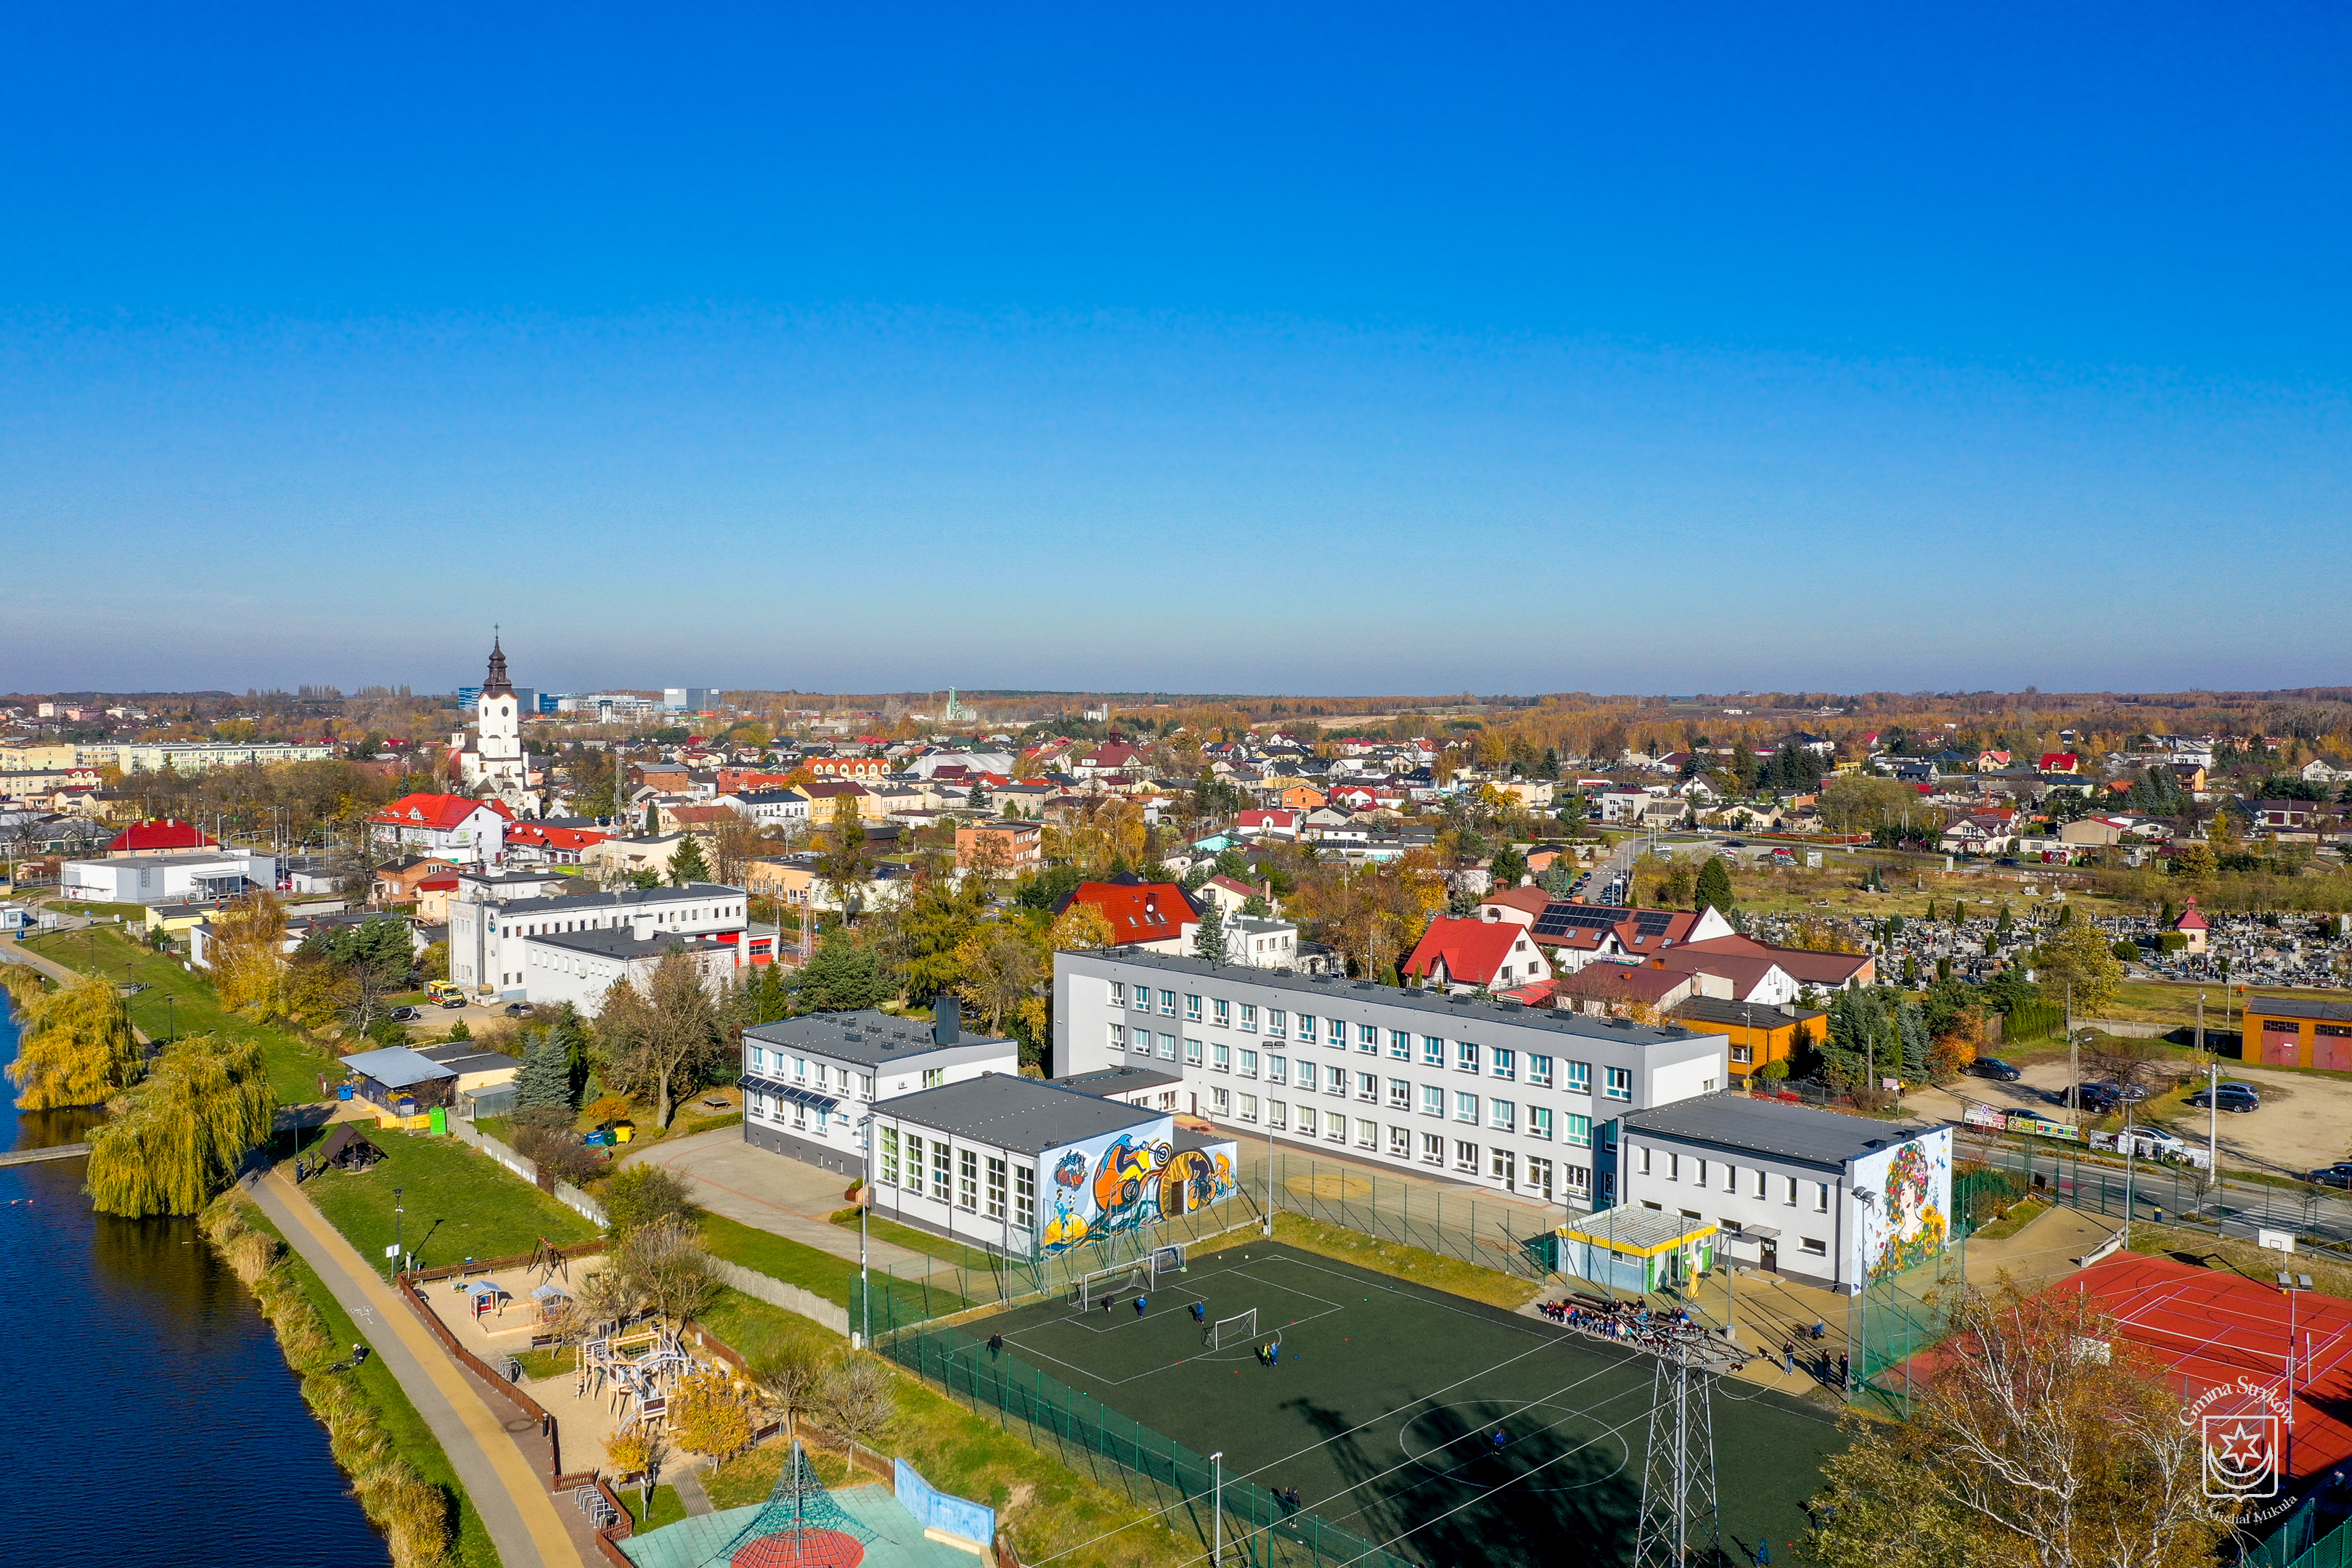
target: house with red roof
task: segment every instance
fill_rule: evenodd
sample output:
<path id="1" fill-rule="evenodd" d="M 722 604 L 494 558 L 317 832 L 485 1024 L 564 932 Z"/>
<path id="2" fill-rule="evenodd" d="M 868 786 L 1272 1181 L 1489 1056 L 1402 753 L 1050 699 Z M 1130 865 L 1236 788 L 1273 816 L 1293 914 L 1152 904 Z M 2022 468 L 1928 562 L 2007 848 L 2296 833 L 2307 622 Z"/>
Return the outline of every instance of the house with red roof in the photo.
<path id="1" fill-rule="evenodd" d="M 192 824 L 173 819 L 142 821 L 131 824 L 110 841 L 105 853 L 109 858 L 172 854 L 217 848 L 218 843 Z"/>
<path id="2" fill-rule="evenodd" d="M 1552 978 L 1550 966 L 1525 928 L 1511 922 L 1440 916 L 1433 920 L 1399 972 L 1407 983 L 1458 993 L 1478 990 L 1501 991 Z"/>
<path id="3" fill-rule="evenodd" d="M 1639 963 L 1671 946 L 1734 934 L 1732 926 L 1712 907 L 1694 911 L 1637 909 L 1594 905 L 1558 898 L 1539 887 L 1529 885 L 1496 891 L 1481 901 L 1474 913 L 1478 920 L 1515 924 L 1526 929 L 1559 973 L 1574 973 L 1591 962 Z"/>
<path id="4" fill-rule="evenodd" d="M 2038 764 L 2038 771 L 2046 774 L 2077 775 L 2080 771 L 2080 757 L 2074 752 L 2053 752 L 2041 754 Z"/>
<path id="5" fill-rule="evenodd" d="M 390 803 L 367 818 L 372 842 L 380 849 L 404 849 L 421 854 L 445 856 L 460 864 L 488 864 L 503 857 L 506 829 L 516 820 L 504 802 L 443 794 L 413 794 Z"/>
<path id="6" fill-rule="evenodd" d="M 584 850 L 614 836 L 605 831 L 549 825 L 532 821 L 520 821 L 509 826 L 505 836 L 509 858 L 520 863 L 535 863 L 548 865 L 581 865 Z"/>
<path id="7" fill-rule="evenodd" d="M 1131 879 L 1083 882 L 1055 908 L 1056 917 L 1076 903 L 1095 908 L 1109 922 L 1115 942 L 1172 954 L 1184 952 L 1183 928 L 1200 919 L 1200 913 L 1181 885 L 1172 882 L 1145 883 Z"/>

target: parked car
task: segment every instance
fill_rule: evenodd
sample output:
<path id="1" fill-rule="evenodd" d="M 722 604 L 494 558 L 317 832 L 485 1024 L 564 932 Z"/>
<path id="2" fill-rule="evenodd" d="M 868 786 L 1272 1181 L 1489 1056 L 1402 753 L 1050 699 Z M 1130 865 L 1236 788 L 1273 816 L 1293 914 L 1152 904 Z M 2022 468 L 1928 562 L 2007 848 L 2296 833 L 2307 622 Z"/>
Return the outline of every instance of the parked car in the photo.
<path id="1" fill-rule="evenodd" d="M 424 1016 L 421 1009 L 413 1005 L 403 1005 L 393 1008 L 389 1016 L 392 1021 L 404 1024 L 420 1022 Z"/>
<path id="2" fill-rule="evenodd" d="M 509 1003 L 501 1010 L 506 1016 L 515 1018 L 526 1017 L 531 1011 L 530 1005 L 521 1002 Z"/>
<path id="3" fill-rule="evenodd" d="M 2151 1127 L 2136 1127 L 2129 1130 L 2129 1136 L 2137 1140 L 2143 1148 L 2152 1148 L 2158 1156 L 2173 1156 L 2184 1153 L 2189 1146 L 2186 1141 L 2166 1130 Z"/>
<path id="4" fill-rule="evenodd" d="M 2109 1115 L 2121 1110 L 2125 1101 L 2111 1084 L 2095 1082 L 2080 1085 L 2075 1100 L 2083 1110 Z M 2068 1102 L 2065 1089 L 2053 1091 L 2053 1101 L 2063 1106 Z"/>
<path id="5" fill-rule="evenodd" d="M 2238 1113 L 2251 1112 L 2260 1108 L 2260 1094 L 2251 1086 L 2243 1083 L 2227 1082 L 2213 1088 L 2200 1089 L 2189 1097 L 2187 1102 L 2189 1106 L 2201 1109 L 2212 1106 L 2223 1110 Z"/>
<path id="6" fill-rule="evenodd" d="M 1970 1063 L 1967 1070 L 1973 1075 L 2006 1082 L 2017 1081 L 2022 1077 L 2021 1069 L 1997 1058 L 1980 1058 Z"/>
<path id="7" fill-rule="evenodd" d="M 2352 1189 L 2352 1162 L 2339 1162 L 2330 1166 L 2313 1171 L 2305 1178 L 2311 1184 L 2334 1187 Z"/>

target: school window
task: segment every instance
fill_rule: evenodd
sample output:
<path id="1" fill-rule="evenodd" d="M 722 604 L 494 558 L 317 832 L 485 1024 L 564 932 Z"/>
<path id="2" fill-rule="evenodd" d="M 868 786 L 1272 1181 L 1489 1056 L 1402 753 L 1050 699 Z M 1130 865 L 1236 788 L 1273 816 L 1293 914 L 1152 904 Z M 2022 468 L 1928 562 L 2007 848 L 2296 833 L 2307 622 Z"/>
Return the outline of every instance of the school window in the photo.
<path id="1" fill-rule="evenodd" d="M 1255 1032 L 1257 1028 L 1257 1017 L 1258 1010 L 1255 1005 L 1242 1004 L 1239 1010 L 1240 1020 L 1239 1026 L 1244 1032 Z"/>
<path id="2" fill-rule="evenodd" d="M 1152 992 L 1150 986 L 1139 985 L 1134 988 L 1132 1005 L 1138 1011 L 1150 1012 L 1152 1005 Z"/>
<path id="3" fill-rule="evenodd" d="M 1173 1061 L 1177 1058 L 1177 1037 L 1173 1035 L 1162 1033 L 1159 1037 L 1160 1044 L 1159 1054 L 1161 1060 Z"/>
<path id="4" fill-rule="evenodd" d="M 1708 1162 L 1704 1159 L 1694 1159 L 1694 1183 L 1701 1188 L 1706 1188 L 1708 1181 Z"/>
<path id="5" fill-rule="evenodd" d="M 908 1132 L 905 1135 L 906 1150 L 905 1170 L 906 1173 L 905 1185 L 908 1191 L 920 1194 L 924 1178 L 924 1154 L 923 1139 Z"/>
<path id="6" fill-rule="evenodd" d="M 752 1046 L 750 1049 L 750 1066 L 754 1072 L 764 1071 L 765 1066 L 765 1051 L 761 1047 Z"/>
<path id="7" fill-rule="evenodd" d="M 1161 1013 L 1166 1016 L 1173 1016 L 1177 1009 L 1177 996 L 1174 991 L 1163 988 L 1160 993 Z"/>
<path id="8" fill-rule="evenodd" d="M 1112 1005 L 1121 1007 L 1126 1006 L 1126 988 L 1123 983 L 1114 981 L 1108 983 L 1109 1001 Z"/>
<path id="9" fill-rule="evenodd" d="M 1213 1000 L 1213 1017 L 1214 1025 L 1218 1026 L 1230 1026 L 1231 1017 L 1231 1004 L 1225 999 L 1220 998 Z"/>
<path id="10" fill-rule="evenodd" d="M 1124 1052 L 1126 1032 L 1123 1025 L 1114 1023 L 1108 1026 L 1108 1048 L 1115 1052 Z"/>
<path id="11" fill-rule="evenodd" d="M 1563 1167 L 1563 1178 L 1566 1191 L 1572 1194 L 1588 1194 L 1591 1187 L 1591 1171 L 1587 1167 L 1570 1164 Z"/>
<path id="12" fill-rule="evenodd" d="M 977 1207 L 978 1189 L 978 1156 L 974 1151 L 960 1151 L 959 1166 L 959 1206 L 967 1211 L 972 1211 Z"/>
<path id="13" fill-rule="evenodd" d="M 1406 1031 L 1390 1031 L 1388 1038 L 1389 1055 L 1395 1059 L 1410 1059 L 1412 1037 Z"/>
<path id="14" fill-rule="evenodd" d="M 1188 1066 L 1201 1066 L 1203 1059 L 1203 1043 L 1198 1038 L 1187 1037 L 1184 1041 L 1184 1059 Z"/>
<path id="15" fill-rule="evenodd" d="M 1257 1098 L 1254 1095 L 1243 1094 L 1238 1097 L 1238 1118 L 1244 1121 L 1255 1121 L 1257 1118 Z"/>
<path id="16" fill-rule="evenodd" d="M 1274 1129 L 1287 1129 L 1287 1107 L 1284 1101 L 1270 1100 L 1266 1103 L 1267 1126 Z"/>
<path id="17" fill-rule="evenodd" d="M 805 1058 L 794 1058 L 793 1061 L 793 1074 L 796 1082 L 806 1082 L 808 1063 Z"/>
<path id="18" fill-rule="evenodd" d="M 1035 1224 L 1035 1175 L 1034 1166 L 1017 1165 L 1013 1167 L 1014 1187 L 1014 1225 L 1024 1232 L 1034 1231 Z"/>
<path id="19" fill-rule="evenodd" d="M 1550 1141 L 1553 1135 L 1552 1110 L 1547 1107 L 1530 1106 L 1528 1115 L 1528 1132 L 1531 1137 L 1543 1141 Z"/>
<path id="20" fill-rule="evenodd" d="M 1338 1096 L 1345 1096 L 1348 1091 L 1348 1072 L 1343 1068 L 1337 1067 L 1326 1067 L 1326 1092 Z"/>
<path id="21" fill-rule="evenodd" d="M 1239 1054 L 1239 1071 L 1242 1077 L 1255 1078 L 1258 1072 L 1258 1053 L 1251 1049 L 1244 1049 Z"/>
<path id="22" fill-rule="evenodd" d="M 1630 1101 L 1632 1098 L 1632 1073 L 1630 1069 L 1611 1068 L 1606 1069 L 1605 1098 L 1612 1100 Z"/>
<path id="23" fill-rule="evenodd" d="M 946 1068 L 929 1068 L 922 1071 L 922 1086 L 926 1089 L 944 1087 Z"/>
<path id="24" fill-rule="evenodd" d="M 1669 1152 L 1665 1159 L 1665 1179 L 1669 1181 L 1676 1181 L 1680 1180 L 1679 1155 Z"/>
<path id="25" fill-rule="evenodd" d="M 1433 1164 L 1442 1164 L 1444 1156 L 1444 1141 L 1439 1135 L 1433 1133 L 1423 1133 L 1422 1137 L 1421 1158 L 1423 1163 Z"/>
<path id="26" fill-rule="evenodd" d="M 1754 1178 L 1753 1195 L 1759 1199 L 1767 1198 L 1767 1191 L 1768 1173 L 1759 1167 L 1753 1173 Z"/>
<path id="27" fill-rule="evenodd" d="M 1317 1036 L 1317 1018 L 1315 1015 L 1298 1014 L 1297 1019 L 1296 1037 L 1304 1045 L 1314 1045 Z"/>
<path id="28" fill-rule="evenodd" d="M 1808 1237 L 1801 1239 L 1801 1250 L 1805 1256 L 1815 1257 L 1826 1257 L 1826 1244 L 1821 1239 Z"/>
<path id="29" fill-rule="evenodd" d="M 1444 1091 L 1440 1087 L 1424 1085 L 1422 1093 L 1422 1110 L 1424 1114 L 1441 1116 L 1444 1115 Z"/>
<path id="30" fill-rule="evenodd" d="M 1376 1100 L 1378 1096 L 1379 1080 L 1373 1074 L 1360 1073 L 1355 1076 L 1355 1092 L 1358 1099 L 1367 1100 Z"/>
<path id="31" fill-rule="evenodd" d="M 1345 1142 L 1349 1118 L 1338 1112 L 1326 1112 L 1326 1137 L 1328 1141 Z"/>
<path id="32" fill-rule="evenodd" d="M 1389 1140 L 1388 1152 L 1393 1158 L 1409 1158 L 1411 1152 L 1411 1134 L 1409 1129 L 1391 1125 L 1389 1129 Z"/>
<path id="33" fill-rule="evenodd" d="M 1286 1016 L 1284 1011 L 1279 1009 L 1269 1009 L 1266 1014 L 1266 1025 L 1265 1031 L 1270 1037 L 1282 1037 L 1286 1032 Z"/>
<path id="34" fill-rule="evenodd" d="M 1571 1060 L 1563 1064 L 1565 1077 L 1561 1087 L 1568 1092 L 1589 1095 L 1591 1091 L 1591 1064 L 1587 1062 Z"/>
<path id="35" fill-rule="evenodd" d="M 1488 1125 L 1491 1129 L 1507 1131 L 1514 1131 L 1516 1124 L 1516 1104 L 1510 1100 L 1496 1099 L 1488 1101 L 1489 1118 Z"/>
<path id="36" fill-rule="evenodd" d="M 1641 1173 L 1645 1175 L 1653 1173 L 1653 1149 L 1643 1145 L 1637 1152 L 1638 1168 Z"/>
<path id="37" fill-rule="evenodd" d="M 1457 1092 L 1454 1098 L 1454 1120 L 1475 1124 L 1478 1121 L 1480 1113 L 1480 1097 L 1474 1092 Z"/>
<path id="38" fill-rule="evenodd" d="M 950 1146 L 942 1141 L 934 1140 L 931 1146 L 932 1155 L 932 1197 L 942 1204 L 950 1202 L 951 1184 L 951 1158 Z"/>
<path id="39" fill-rule="evenodd" d="M 1480 1064 L 1480 1052 L 1477 1045 L 1465 1041 L 1457 1041 L 1455 1050 L 1455 1066 L 1458 1070 L 1478 1072 Z"/>
<path id="40" fill-rule="evenodd" d="M 1230 1114 L 1230 1091 L 1223 1088 L 1216 1088 L 1212 1090 L 1212 1114 L 1218 1116 L 1224 1116 Z"/>
<path id="41" fill-rule="evenodd" d="M 1723 1168 L 1723 1191 L 1736 1195 L 1738 1189 L 1738 1167 L 1726 1163 Z"/>
<path id="42" fill-rule="evenodd" d="M 881 1183 L 894 1186 L 898 1184 L 899 1152 L 898 1130 L 890 1128 L 881 1129 L 878 1150 Z"/>
<path id="43" fill-rule="evenodd" d="M 1279 1085 L 1286 1083 L 1287 1060 L 1284 1056 L 1269 1054 L 1265 1058 L 1265 1077 L 1267 1083 Z"/>
<path id="44" fill-rule="evenodd" d="M 1815 1212 L 1826 1214 L 1830 1206 L 1830 1186 L 1824 1183 L 1815 1183 L 1814 1206 Z"/>
<path id="45" fill-rule="evenodd" d="M 1391 1079 L 1388 1082 L 1388 1102 L 1391 1106 L 1402 1109 L 1410 1109 L 1411 1085 L 1407 1080 Z"/>
<path id="46" fill-rule="evenodd" d="M 860 1074 L 856 1079 L 858 1097 L 870 1100 L 874 1095 L 874 1079 L 871 1075 Z"/>
<path id="47" fill-rule="evenodd" d="M 1231 1050 L 1228 1045 L 1222 1040 L 1214 1043 L 1213 1049 L 1213 1067 L 1219 1071 L 1229 1071 L 1231 1067 Z"/>
<path id="48" fill-rule="evenodd" d="M 1516 1052 L 1507 1048 L 1496 1047 L 1490 1052 L 1490 1068 L 1492 1076 L 1505 1079 L 1515 1079 Z"/>
<path id="49" fill-rule="evenodd" d="M 1792 1177 L 1783 1177 L 1786 1185 L 1785 1203 L 1786 1206 L 1794 1207 L 1798 1206 L 1798 1181 Z"/>
<path id="50" fill-rule="evenodd" d="M 1548 1056 L 1530 1054 L 1528 1059 L 1528 1080 L 1532 1086 L 1548 1087 L 1551 1084 L 1553 1073 L 1552 1058 Z"/>
<path id="51" fill-rule="evenodd" d="M 796 1130 L 804 1130 L 807 1125 L 807 1111 L 804 1104 L 795 1101 L 793 1105 L 793 1124 Z"/>
<path id="52" fill-rule="evenodd" d="M 1475 1175 L 1478 1167 L 1478 1146 L 1474 1143 L 1465 1142 L 1455 1142 L 1454 1146 L 1454 1170 Z"/>
<path id="53" fill-rule="evenodd" d="M 1335 1018 L 1326 1018 L 1328 1044 L 1334 1048 L 1344 1048 L 1346 1044 L 1346 1026 L 1343 1022 Z"/>
<path id="54" fill-rule="evenodd" d="M 1496 1148 L 1490 1151 L 1489 1176 L 1508 1188 L 1514 1186 L 1516 1180 L 1516 1157 L 1513 1152 L 1506 1149 Z"/>
<path id="55" fill-rule="evenodd" d="M 1188 1021 L 1198 1022 L 1202 1017 L 1202 997 L 1197 994 L 1187 994 L 1185 997 L 1185 1007 L 1184 1016 Z"/>
<path id="56" fill-rule="evenodd" d="M 1002 1158 L 991 1155 L 987 1162 L 987 1214 L 990 1218 L 1003 1219 L 1005 1213 L 1007 1188 L 1007 1162 Z"/>
<path id="57" fill-rule="evenodd" d="M 1443 1068 L 1444 1058 L 1443 1038 L 1435 1037 L 1423 1037 L 1422 1042 L 1422 1061 L 1426 1066 Z"/>
<path id="58" fill-rule="evenodd" d="M 1552 1162 L 1545 1159 L 1531 1157 L 1527 1162 L 1527 1186 L 1528 1191 L 1538 1194 L 1546 1201 L 1550 1201 L 1554 1195 Z"/>

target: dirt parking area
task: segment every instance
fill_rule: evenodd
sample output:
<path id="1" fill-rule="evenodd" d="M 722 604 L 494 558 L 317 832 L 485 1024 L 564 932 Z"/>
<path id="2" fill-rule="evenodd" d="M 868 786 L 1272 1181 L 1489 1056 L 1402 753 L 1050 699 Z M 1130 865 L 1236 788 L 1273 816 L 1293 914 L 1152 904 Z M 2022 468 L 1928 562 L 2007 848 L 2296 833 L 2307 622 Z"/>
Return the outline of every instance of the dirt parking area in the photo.
<path id="1" fill-rule="evenodd" d="M 2221 1112 L 2216 1130 L 2224 1168 L 2295 1175 L 2352 1157 L 2352 1080 L 2224 1062 L 2222 1080 L 2250 1083 L 2262 1098 L 2261 1109 L 2246 1113 Z M 2046 1113 L 2062 1103 L 2069 1077 L 2063 1057 L 2022 1064 L 2023 1079 L 2010 1084 L 1969 1076 L 1948 1090 L 1930 1087 L 1906 1093 L 1906 1103 L 1919 1114 L 1959 1120 L 1963 1110 L 1962 1097 L 2002 1108 Z M 2182 1102 L 2197 1085 L 2189 1082 L 2182 1092 L 2163 1095 L 2140 1108 L 2134 1120 L 2165 1128 L 2200 1143 L 2208 1132 L 2208 1112 Z"/>

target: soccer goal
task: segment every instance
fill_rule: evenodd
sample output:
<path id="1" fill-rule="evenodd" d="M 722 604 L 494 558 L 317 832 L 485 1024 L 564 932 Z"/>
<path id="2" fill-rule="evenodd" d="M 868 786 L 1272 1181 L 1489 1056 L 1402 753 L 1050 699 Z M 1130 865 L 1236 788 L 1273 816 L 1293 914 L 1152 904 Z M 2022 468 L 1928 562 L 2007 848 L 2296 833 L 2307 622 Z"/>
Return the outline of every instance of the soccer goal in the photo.
<path id="1" fill-rule="evenodd" d="M 1155 1271 L 1181 1272 L 1186 1268 L 1184 1250 L 1181 1245 L 1165 1245 L 1156 1248 L 1151 1255 L 1151 1262 Z"/>
<path id="2" fill-rule="evenodd" d="M 1087 1272 L 1073 1282 L 1068 1303 L 1073 1311 L 1081 1313 L 1097 1308 L 1103 1297 L 1120 1295 L 1135 1290 L 1149 1291 L 1156 1287 L 1156 1268 L 1152 1259 L 1136 1259 Z"/>
<path id="3" fill-rule="evenodd" d="M 1221 1349 L 1227 1345 L 1254 1341 L 1257 1334 L 1257 1312 L 1254 1307 L 1238 1315 L 1218 1320 L 1211 1327 L 1206 1342 L 1207 1348 L 1213 1350 Z"/>

